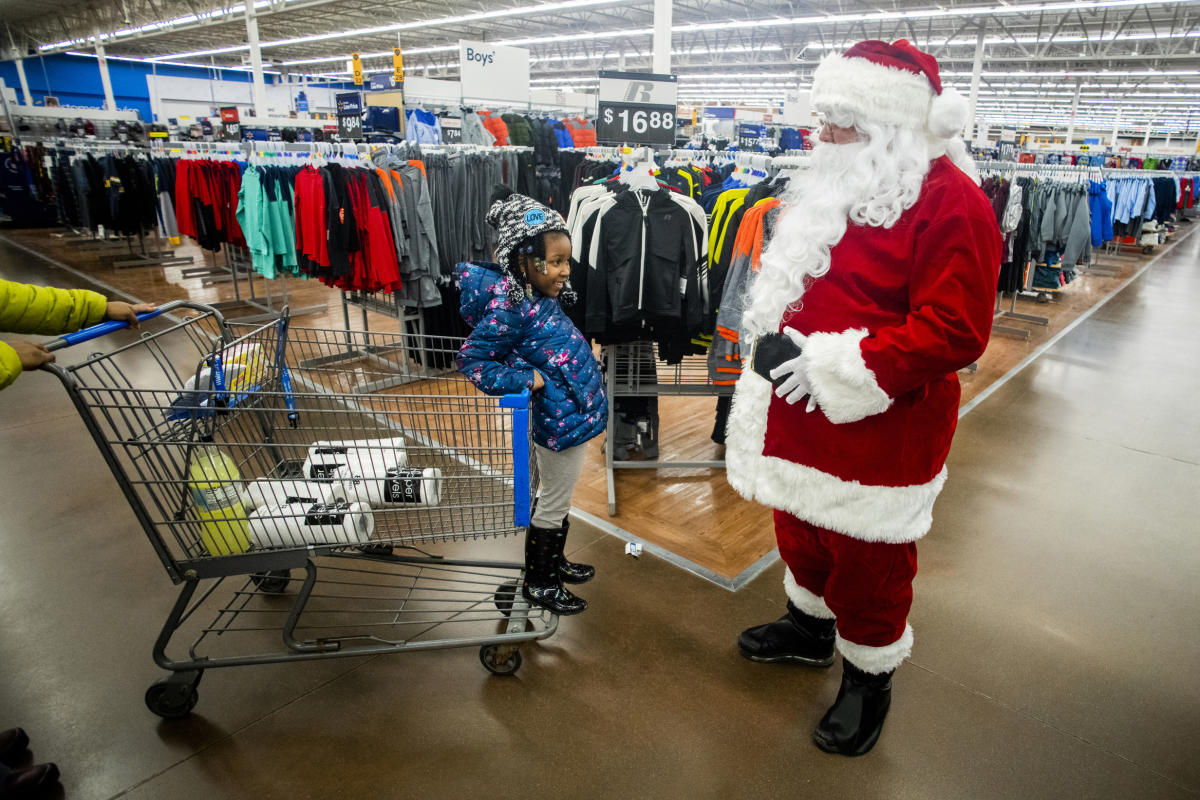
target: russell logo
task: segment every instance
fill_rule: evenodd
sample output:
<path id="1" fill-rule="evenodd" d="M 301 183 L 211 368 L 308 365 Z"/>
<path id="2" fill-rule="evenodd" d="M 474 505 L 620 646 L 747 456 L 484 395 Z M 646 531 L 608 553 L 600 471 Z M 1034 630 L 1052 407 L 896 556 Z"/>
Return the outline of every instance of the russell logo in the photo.
<path id="1" fill-rule="evenodd" d="M 544 211 L 540 209 L 530 209 L 524 216 L 525 225 L 532 227 L 543 224 L 546 220 L 546 215 Z"/>
<path id="2" fill-rule="evenodd" d="M 494 62 L 495 58 L 495 52 L 487 53 L 475 50 L 471 47 L 466 47 L 466 58 L 468 62 L 476 62 L 485 67 Z"/>

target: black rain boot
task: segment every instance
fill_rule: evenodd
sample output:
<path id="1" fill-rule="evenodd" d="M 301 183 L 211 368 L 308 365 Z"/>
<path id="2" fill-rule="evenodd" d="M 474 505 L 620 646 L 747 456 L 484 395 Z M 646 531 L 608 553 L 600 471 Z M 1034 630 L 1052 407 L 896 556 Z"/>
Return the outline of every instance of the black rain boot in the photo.
<path id="1" fill-rule="evenodd" d="M 881 674 L 871 674 L 861 670 L 843 657 L 843 677 L 835 703 L 827 712 L 813 733 L 813 739 L 818 748 L 829 753 L 860 757 L 870 751 L 877 742 L 890 706 L 892 671 Z"/>
<path id="2" fill-rule="evenodd" d="M 587 602 L 563 587 L 557 563 L 565 543 L 565 531 L 561 528 L 541 528 L 531 525 L 527 530 L 525 548 L 525 575 L 522 588 L 524 598 L 536 605 L 563 616 L 581 613 L 587 608 Z"/>
<path id="3" fill-rule="evenodd" d="M 787 604 L 787 613 L 777 621 L 749 628 L 741 633 L 738 640 L 738 646 L 743 656 L 753 661 L 767 663 L 791 661 L 811 666 L 828 667 L 834 662 L 835 620 L 818 618 L 802 612 L 789 600 Z"/>
<path id="4" fill-rule="evenodd" d="M 582 584 L 592 579 L 595 575 L 595 568 L 591 565 L 569 561 L 565 556 L 565 543 L 569 530 L 569 517 L 563 517 L 562 528 L 563 533 L 557 553 L 558 573 L 563 583 L 576 584 Z"/>

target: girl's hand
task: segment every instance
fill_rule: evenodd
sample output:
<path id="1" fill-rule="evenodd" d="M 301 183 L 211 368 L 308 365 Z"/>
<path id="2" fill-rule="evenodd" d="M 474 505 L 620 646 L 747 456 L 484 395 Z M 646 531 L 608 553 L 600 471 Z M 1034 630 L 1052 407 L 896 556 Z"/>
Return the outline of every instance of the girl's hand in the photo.
<path id="1" fill-rule="evenodd" d="M 541 373 L 535 369 L 533 382 L 532 391 L 537 391 L 545 387 L 545 381 Z"/>
<path id="2" fill-rule="evenodd" d="M 8 344 L 16 351 L 23 370 L 28 371 L 35 370 L 43 364 L 55 361 L 55 355 L 49 351 L 41 344 L 28 341 L 13 341 Z"/>
<path id="3" fill-rule="evenodd" d="M 131 328 L 138 328 L 140 324 L 136 315 L 152 312 L 157 309 L 157 304 L 145 303 L 134 305 L 119 301 L 110 301 L 107 305 L 105 319 L 110 320 L 128 322 Z"/>

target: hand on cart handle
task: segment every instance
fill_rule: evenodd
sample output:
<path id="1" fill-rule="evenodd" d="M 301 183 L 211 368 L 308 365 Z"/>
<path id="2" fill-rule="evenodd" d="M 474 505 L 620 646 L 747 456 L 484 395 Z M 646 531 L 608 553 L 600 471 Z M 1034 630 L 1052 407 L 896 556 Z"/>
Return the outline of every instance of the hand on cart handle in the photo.
<path id="1" fill-rule="evenodd" d="M 44 364 L 55 362 L 55 356 L 41 343 L 26 341 L 17 341 L 7 342 L 17 353 L 23 371 L 29 371 L 37 369 Z"/>
<path id="2" fill-rule="evenodd" d="M 539 371 L 535 369 L 533 383 L 531 390 L 533 391 L 537 391 L 545 387 L 545 379 Z"/>
<path id="3" fill-rule="evenodd" d="M 131 304 L 119 301 L 109 301 L 106 308 L 105 321 L 125 321 L 129 327 L 136 329 L 140 327 L 140 320 L 139 315 L 149 315 L 159 310 L 156 303 L 147 303 Z"/>
<path id="4" fill-rule="evenodd" d="M 166 312 L 179 307 L 187 307 L 199 310 L 209 310 L 205 306 L 187 301 L 177 300 L 160 305 L 152 304 L 139 304 L 133 305 L 119 301 L 109 302 L 106 311 L 106 321 L 44 343 L 45 350 L 53 351 L 88 341 L 130 327 L 137 328 L 141 322 L 154 318 Z"/>

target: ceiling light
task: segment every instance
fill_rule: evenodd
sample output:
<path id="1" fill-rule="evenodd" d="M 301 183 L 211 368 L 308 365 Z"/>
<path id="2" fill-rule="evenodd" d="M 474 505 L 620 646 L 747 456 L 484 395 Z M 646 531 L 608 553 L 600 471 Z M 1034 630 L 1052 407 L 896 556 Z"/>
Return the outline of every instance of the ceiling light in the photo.
<path id="1" fill-rule="evenodd" d="M 350 30 L 260 42 L 261 49 L 339 39 L 367 36 L 433 27 L 441 27 L 498 18 L 533 15 L 584 8 L 600 5 L 612 4 L 615 0 L 564 0 L 564 1 L 536 5 L 497 9 L 456 16 L 445 17 Z M 163 56 L 156 58 L 185 58 L 212 54 L 211 51 L 194 51 Z M 236 49 L 242 51 L 249 50 L 249 45 L 240 45 Z"/>

